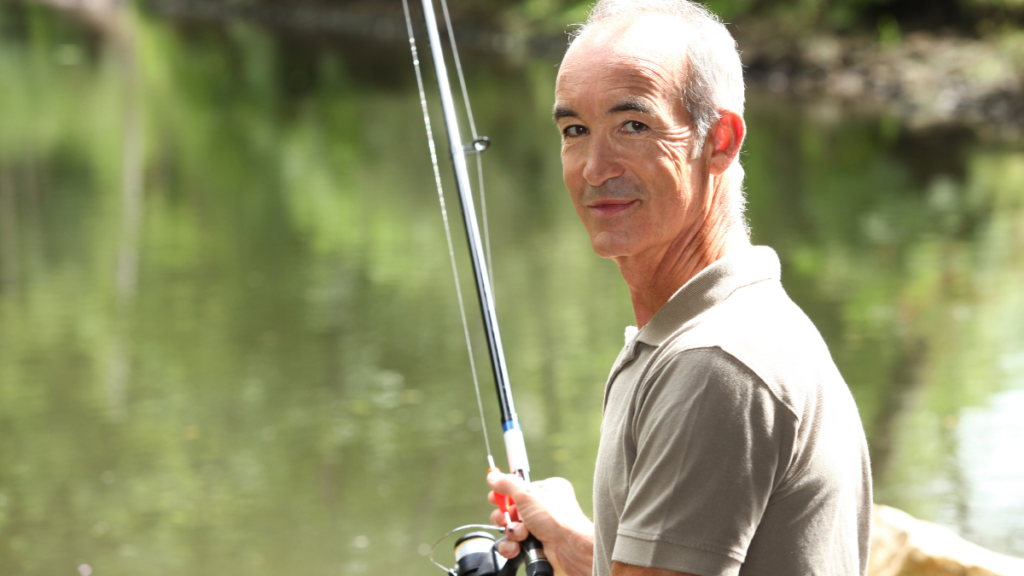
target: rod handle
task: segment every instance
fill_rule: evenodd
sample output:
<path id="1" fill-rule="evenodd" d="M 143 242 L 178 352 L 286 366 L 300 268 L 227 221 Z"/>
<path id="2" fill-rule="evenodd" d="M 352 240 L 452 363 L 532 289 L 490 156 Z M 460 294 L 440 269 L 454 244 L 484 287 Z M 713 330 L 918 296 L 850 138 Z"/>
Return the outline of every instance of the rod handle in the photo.
<path id="1" fill-rule="evenodd" d="M 553 569 L 546 557 L 541 542 L 531 534 L 520 544 L 525 555 L 526 576 L 553 576 Z"/>

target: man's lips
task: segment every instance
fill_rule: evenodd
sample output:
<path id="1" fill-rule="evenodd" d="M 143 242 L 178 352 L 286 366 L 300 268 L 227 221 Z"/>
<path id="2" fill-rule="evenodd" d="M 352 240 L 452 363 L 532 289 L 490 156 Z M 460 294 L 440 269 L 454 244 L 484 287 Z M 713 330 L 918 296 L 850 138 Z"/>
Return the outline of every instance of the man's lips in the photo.
<path id="1" fill-rule="evenodd" d="M 600 217 L 607 217 L 616 215 L 625 211 L 638 202 L 638 200 L 616 199 L 608 199 L 606 200 L 599 200 L 587 205 L 594 215 Z"/>

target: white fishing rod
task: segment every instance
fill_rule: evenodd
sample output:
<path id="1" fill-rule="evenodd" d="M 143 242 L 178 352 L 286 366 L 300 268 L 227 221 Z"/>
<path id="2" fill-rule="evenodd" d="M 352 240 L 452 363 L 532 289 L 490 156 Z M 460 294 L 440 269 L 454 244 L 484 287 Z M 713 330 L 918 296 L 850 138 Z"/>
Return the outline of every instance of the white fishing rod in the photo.
<path id="1" fill-rule="evenodd" d="M 514 407 L 495 309 L 492 285 L 480 235 L 465 157 L 467 153 L 478 154 L 486 150 L 490 141 L 482 136 L 465 145 L 462 140 L 432 0 L 421 0 L 449 143 L 449 155 L 453 165 L 478 296 L 501 414 L 503 435 L 510 472 L 517 475 L 526 482 L 530 481 L 528 458 L 521 427 Z M 527 576 L 551 576 L 553 571 L 545 556 L 540 542 L 531 535 L 521 545 L 522 552 L 517 559 L 506 563 L 496 553 L 492 538 L 485 533 L 473 533 L 462 537 L 456 544 L 457 568 L 447 569 L 450 574 L 467 574 L 472 571 L 475 576 L 484 576 L 489 573 L 503 575 L 514 574 L 520 563 L 525 563 Z M 435 180 L 438 190 L 471 364 L 473 359 L 457 271 L 455 263 L 433 137 L 407 0 L 403 0 L 407 26 L 433 165 Z M 474 381 L 490 466 L 494 468 L 474 366 Z M 457 53 L 449 21 L 449 35 L 458 66 Z"/>

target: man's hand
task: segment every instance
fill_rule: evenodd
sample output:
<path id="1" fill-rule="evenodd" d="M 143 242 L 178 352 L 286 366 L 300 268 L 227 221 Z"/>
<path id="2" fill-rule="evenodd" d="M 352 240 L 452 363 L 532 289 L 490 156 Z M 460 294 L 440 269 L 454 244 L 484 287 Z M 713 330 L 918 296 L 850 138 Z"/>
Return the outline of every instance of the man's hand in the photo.
<path id="1" fill-rule="evenodd" d="M 517 476 L 496 473 L 489 474 L 487 480 L 493 491 L 487 496 L 491 503 L 497 505 L 495 493 L 511 496 L 515 503 L 509 511 L 513 519 L 512 526 L 507 526 L 506 535 L 508 540 L 499 546 L 499 552 L 507 558 L 514 558 L 520 551 L 519 543 L 531 533 L 542 542 L 547 557 L 557 576 L 591 576 L 593 560 L 593 525 L 580 508 L 571 484 L 563 478 L 551 478 L 527 484 Z M 506 526 L 505 516 L 497 509 L 490 514 L 492 523 L 499 526 Z"/>

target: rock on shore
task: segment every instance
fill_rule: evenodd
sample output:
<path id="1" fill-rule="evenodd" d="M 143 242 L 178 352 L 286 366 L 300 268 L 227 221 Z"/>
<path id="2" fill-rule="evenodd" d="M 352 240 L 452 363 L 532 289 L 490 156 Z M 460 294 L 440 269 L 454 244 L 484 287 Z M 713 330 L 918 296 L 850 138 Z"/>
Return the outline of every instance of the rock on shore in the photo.
<path id="1" fill-rule="evenodd" d="M 966 541 L 947 528 L 919 520 L 900 510 L 887 506 L 875 504 L 873 513 L 872 546 L 868 572 L 869 576 L 1024 576 L 1024 560 L 996 553 Z"/>

